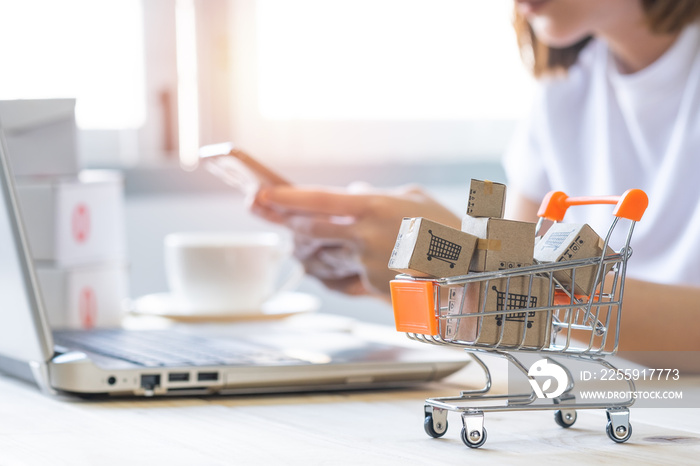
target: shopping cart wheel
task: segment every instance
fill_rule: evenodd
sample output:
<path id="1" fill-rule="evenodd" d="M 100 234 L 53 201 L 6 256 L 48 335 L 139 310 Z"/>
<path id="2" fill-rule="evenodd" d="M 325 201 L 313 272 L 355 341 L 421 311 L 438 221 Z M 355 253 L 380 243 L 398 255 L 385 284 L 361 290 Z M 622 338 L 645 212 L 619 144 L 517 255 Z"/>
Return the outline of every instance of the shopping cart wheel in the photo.
<path id="1" fill-rule="evenodd" d="M 554 414 L 555 422 L 560 426 L 564 428 L 568 428 L 572 426 L 576 422 L 577 418 L 577 412 L 574 410 L 556 410 Z"/>
<path id="2" fill-rule="evenodd" d="M 467 433 L 467 430 L 464 426 L 461 431 L 461 437 L 464 444 L 471 448 L 478 448 L 482 446 L 486 442 L 487 436 L 487 432 L 484 427 L 481 432 L 475 431 L 477 430 Z"/>
<path id="3" fill-rule="evenodd" d="M 424 428 L 426 433 L 430 436 L 434 438 L 438 438 L 443 436 L 446 432 L 448 427 L 448 423 L 446 419 L 442 422 L 437 422 L 437 426 L 433 421 L 433 417 L 432 414 L 426 414 L 424 422 Z"/>
<path id="4" fill-rule="evenodd" d="M 627 441 L 631 437 L 632 433 L 632 425 L 628 423 L 627 427 L 622 426 L 618 426 L 617 429 L 613 429 L 612 422 L 608 421 L 606 428 L 606 431 L 610 439 L 617 443 L 623 443 Z"/>

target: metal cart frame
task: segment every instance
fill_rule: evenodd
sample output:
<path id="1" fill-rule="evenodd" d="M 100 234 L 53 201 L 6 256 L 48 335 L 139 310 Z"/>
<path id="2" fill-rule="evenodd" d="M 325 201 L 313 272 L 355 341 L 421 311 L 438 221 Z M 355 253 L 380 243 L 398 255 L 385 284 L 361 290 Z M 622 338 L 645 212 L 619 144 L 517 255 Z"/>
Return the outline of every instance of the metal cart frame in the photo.
<path id="1" fill-rule="evenodd" d="M 544 199 L 538 213 L 537 233 L 541 230 L 545 219 L 560 223 L 570 206 L 596 204 L 615 204 L 613 221 L 606 235 L 601 256 L 551 263 L 538 263 L 531 266 L 445 278 L 430 279 L 399 275 L 391 283 L 392 298 L 397 328 L 413 340 L 436 345 L 450 345 L 464 348 L 484 371 L 486 384 L 480 389 L 462 391 L 456 396 L 425 399 L 424 427 L 427 434 L 436 438 L 444 435 L 448 427 L 447 416 L 449 411 L 460 412 L 462 421 L 461 439 L 471 448 L 481 447 L 487 439 L 483 413 L 491 411 L 555 410 L 555 421 L 562 427 L 570 427 L 576 421 L 578 409 L 606 409 L 608 421 L 605 431 L 614 442 L 626 442 L 632 433 L 628 409 L 634 402 L 635 383 L 604 358 L 617 352 L 627 262 L 632 253 L 630 242 L 636 222 L 640 220 L 649 202 L 644 191 L 632 189 L 619 196 L 591 197 L 569 197 L 561 192 L 550 192 Z M 578 402 L 573 391 L 575 382 L 567 363 L 575 361 L 599 365 L 616 373 L 630 395 L 628 399 L 593 402 Z M 503 359 L 529 382 L 531 390 L 520 393 L 492 394 L 492 375 L 488 365 L 481 359 L 482 355 L 492 355 Z M 526 354 L 541 356 L 540 363 L 566 376 L 566 382 L 555 390 L 555 396 L 544 395 L 536 381 L 523 360 Z M 613 254 L 606 254 L 611 237 L 620 219 L 629 220 L 629 226 L 623 246 Z M 589 295 L 576 295 L 574 283 L 577 273 L 590 273 L 595 269 L 595 282 Z M 488 293 L 498 293 L 496 310 L 487 310 Z M 535 280 L 546 283 L 546 296 L 535 296 Z M 534 332 L 534 327 L 547 330 L 542 337 L 528 338 L 528 332 Z M 498 323 L 490 328 L 490 339 L 483 338 L 492 318 Z M 571 278 L 569 282 L 561 280 L 563 271 Z M 466 335 L 458 331 L 461 325 L 467 330 Z M 506 326 L 511 326 L 507 337 Z M 500 292 L 494 284 L 501 285 Z"/>

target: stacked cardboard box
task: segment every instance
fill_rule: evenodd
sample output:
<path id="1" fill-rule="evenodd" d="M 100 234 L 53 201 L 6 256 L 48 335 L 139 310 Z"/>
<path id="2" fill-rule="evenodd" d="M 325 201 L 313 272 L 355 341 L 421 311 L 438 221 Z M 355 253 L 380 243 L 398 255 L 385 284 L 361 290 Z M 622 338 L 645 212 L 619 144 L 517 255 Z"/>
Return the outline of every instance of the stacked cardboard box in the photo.
<path id="1" fill-rule="evenodd" d="M 480 218 L 502 218 L 505 212 L 506 190 L 506 186 L 500 183 L 496 183 L 488 180 L 479 180 L 471 179 L 468 204 L 466 214 L 471 217 Z"/>
<path id="2" fill-rule="evenodd" d="M 503 279 L 471 283 L 464 288 L 455 290 L 450 297 L 450 303 L 459 298 L 460 304 L 451 305 L 452 312 L 462 314 L 508 310 L 513 312 L 476 318 L 447 319 L 445 338 L 449 338 L 493 345 L 547 347 L 551 317 L 549 312 L 521 311 L 517 309 L 549 305 L 550 291 L 548 281 L 535 276 L 531 285 L 528 277 L 514 277 L 509 280 Z M 476 250 L 470 266 L 471 272 L 487 272 L 533 265 L 536 224 L 503 219 L 507 191 L 505 185 L 488 181 L 471 180 L 469 204 L 462 222 L 462 231 L 479 237 Z"/>
<path id="3" fill-rule="evenodd" d="M 404 218 L 388 265 L 389 269 L 417 277 L 447 277 L 467 275 L 478 238 L 474 236 L 424 218 Z"/>
<path id="4" fill-rule="evenodd" d="M 9 159 L 15 175 L 19 203 L 49 323 L 54 328 L 86 328 L 116 326 L 121 320 L 123 300 L 127 295 L 124 224 L 123 179 L 118 172 L 89 170 L 79 171 L 73 98 L 72 99 L 0 101 L 0 115 L 7 141 Z"/>
<path id="5" fill-rule="evenodd" d="M 506 189 L 505 185 L 488 181 L 471 180 L 467 213 L 463 220 L 461 231 L 421 218 L 407 218 L 403 220 L 389 264 L 390 269 L 417 277 L 446 277 L 463 276 L 473 272 L 493 271 L 525 266 L 533 264 L 535 224 L 503 219 Z M 443 338 L 495 345 L 547 347 L 551 315 L 545 312 L 520 311 L 519 309 L 547 306 L 550 302 L 549 280 L 537 277 L 530 281 L 528 277 L 473 282 L 465 287 L 449 288 L 448 314 L 464 316 L 481 312 L 513 311 L 507 313 L 475 318 L 465 317 L 444 320 L 441 329 Z"/>
<path id="6" fill-rule="evenodd" d="M 15 176 L 72 176 L 78 172 L 78 160 L 76 156 L 77 136 L 74 115 L 75 99 L 52 99 L 50 100 L 16 100 L 0 101 L 0 113 L 7 146 L 8 156 Z"/>
<path id="7" fill-rule="evenodd" d="M 476 218 L 466 215 L 462 222 L 462 231 L 472 234 L 478 238 L 476 251 L 470 265 L 470 271 L 479 272 L 502 270 L 531 265 L 533 261 L 535 230 L 536 225 L 533 223 L 516 221 L 499 218 Z"/>
<path id="8" fill-rule="evenodd" d="M 588 224 L 576 224 L 556 223 L 551 227 L 537 244 L 535 250 L 535 259 L 542 263 L 552 263 L 594 257 L 602 257 L 604 242 Z M 578 267 L 574 270 L 568 268 L 554 273 L 554 277 L 564 287 L 578 295 L 589 295 L 594 291 L 602 277 L 597 277 L 598 264 L 585 267 Z M 610 271 L 612 265 L 608 264 L 603 271 L 603 275 Z M 611 248 L 607 247 L 605 255 L 615 254 Z"/>
<path id="9" fill-rule="evenodd" d="M 582 258 L 599 257 L 603 254 L 604 241 L 587 225 L 557 223 L 535 244 L 536 224 L 503 219 L 506 191 L 505 185 L 488 181 L 471 180 L 467 212 L 463 218 L 461 232 L 421 218 L 404 219 L 388 268 L 418 277 L 450 277 L 482 272 L 493 272 L 532 265 L 536 261 L 540 263 L 552 263 Z M 550 342 L 552 321 L 552 311 L 533 311 L 529 309 L 548 307 L 553 303 L 554 288 L 551 284 L 549 275 L 525 274 L 479 279 L 462 285 L 448 288 L 448 296 L 440 296 L 448 302 L 440 311 L 444 317 L 438 330 L 444 339 L 494 346 L 521 347 L 536 349 L 548 348 Z M 553 278 L 563 286 L 579 295 L 590 295 L 599 284 L 596 280 L 598 265 L 553 271 Z M 439 244 L 442 248 L 441 253 L 434 253 Z M 608 247 L 605 255 L 614 253 Z"/>
<path id="10" fill-rule="evenodd" d="M 493 280 L 472 282 L 463 287 L 450 288 L 447 311 L 467 317 L 447 319 L 443 329 L 442 337 L 448 340 L 458 340 L 494 346 L 521 346 L 531 348 L 547 347 L 551 329 L 551 312 L 535 311 L 527 311 L 527 308 L 548 306 L 551 293 L 548 279 L 542 277 L 518 276 L 508 280 L 504 278 Z M 482 316 L 478 313 L 506 310 L 512 310 L 507 313 Z"/>
<path id="11" fill-rule="evenodd" d="M 506 199 L 506 189 L 505 185 L 488 181 L 471 180 L 469 205 L 465 216 L 462 221 L 462 231 L 469 233 L 478 237 L 477 248 L 470 267 L 470 271 L 479 272 L 500 270 L 529 265 L 533 263 L 535 224 L 503 219 L 504 208 Z"/>

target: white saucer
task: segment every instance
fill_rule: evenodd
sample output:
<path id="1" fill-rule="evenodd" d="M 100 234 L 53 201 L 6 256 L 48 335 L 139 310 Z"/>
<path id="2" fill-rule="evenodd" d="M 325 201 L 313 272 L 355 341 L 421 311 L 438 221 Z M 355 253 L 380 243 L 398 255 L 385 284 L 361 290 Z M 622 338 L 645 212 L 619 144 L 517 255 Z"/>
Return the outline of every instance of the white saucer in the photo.
<path id="1" fill-rule="evenodd" d="M 237 313 L 231 313 L 224 311 L 211 312 L 201 309 L 196 310 L 177 299 L 170 293 L 165 292 L 146 295 L 131 301 L 129 305 L 129 310 L 132 314 L 164 317 L 179 321 L 188 322 L 221 321 L 240 321 L 278 319 L 296 314 L 314 312 L 321 306 L 318 298 L 309 294 L 298 292 L 282 292 L 262 304 L 260 311 L 256 312 Z"/>

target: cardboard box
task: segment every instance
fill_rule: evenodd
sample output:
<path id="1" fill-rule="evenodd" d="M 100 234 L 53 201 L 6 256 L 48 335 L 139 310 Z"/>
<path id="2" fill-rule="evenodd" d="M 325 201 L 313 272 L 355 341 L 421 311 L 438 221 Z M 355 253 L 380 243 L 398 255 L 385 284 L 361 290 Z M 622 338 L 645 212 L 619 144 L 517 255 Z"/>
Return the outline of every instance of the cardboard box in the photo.
<path id="1" fill-rule="evenodd" d="M 52 328 L 83 329 L 113 327 L 119 326 L 124 313 L 124 301 L 127 296 L 127 269 L 122 265 L 104 265 L 100 266 L 76 267 L 66 269 L 42 267 L 36 267 L 36 273 L 49 323 Z"/>
<path id="2" fill-rule="evenodd" d="M 6 138 L 8 156 L 15 176 L 62 176 L 77 175 L 79 168 L 77 141 L 77 130 L 74 113 L 75 99 L 39 99 L 35 100 L 16 100 L 0 101 L 0 118 Z"/>
<path id="3" fill-rule="evenodd" d="M 53 266 L 62 267 L 84 264 L 122 261 L 125 255 L 125 233 L 123 183 L 121 174 L 115 171 L 87 170 L 80 173 L 79 178 L 24 178 L 17 183 L 18 199 L 33 258 Z"/>
<path id="4" fill-rule="evenodd" d="M 388 265 L 389 269 L 417 277 L 447 277 L 463 275 L 467 274 L 473 253 L 478 239 L 474 236 L 424 218 L 404 218 Z"/>
<path id="5" fill-rule="evenodd" d="M 483 181 L 472 179 L 470 187 L 469 198 L 466 214 L 475 217 L 481 217 L 502 218 L 505 210 L 506 192 L 506 187 L 504 184 L 492 182 L 488 180 Z"/>
<path id="6" fill-rule="evenodd" d="M 603 251 L 604 240 L 587 224 L 577 224 L 555 223 L 550 228 L 536 245 L 534 257 L 538 261 L 544 263 L 550 263 L 601 256 Z M 594 290 L 597 269 L 597 265 L 575 268 L 575 279 L 574 294 L 589 295 Z M 570 290 L 572 283 L 571 277 L 573 272 L 570 268 L 554 273 L 554 278 Z M 604 274 L 609 272 L 613 264 L 607 264 Z M 605 255 L 615 254 L 609 246 Z"/>
<path id="7" fill-rule="evenodd" d="M 466 215 L 462 221 L 462 231 L 466 232 L 479 238 L 476 249 L 470 265 L 470 271 L 479 272 L 501 270 L 532 265 L 533 260 L 536 224 L 532 223 L 494 218 L 476 218 Z"/>
<path id="8" fill-rule="evenodd" d="M 473 317 L 446 319 L 442 332 L 445 339 L 456 340 L 489 345 L 497 345 L 503 331 L 503 336 L 499 346 L 520 346 L 525 328 L 525 337 L 522 347 L 535 348 L 548 348 L 551 331 L 552 320 L 551 311 L 529 311 L 520 309 L 551 306 L 551 292 L 548 279 L 541 277 L 533 277 L 531 291 L 529 276 L 511 277 L 509 285 L 506 278 L 468 283 L 465 287 L 450 287 L 447 315 L 472 315 Z M 488 316 L 478 316 L 483 312 L 501 311 L 507 309 L 507 313 Z"/>

